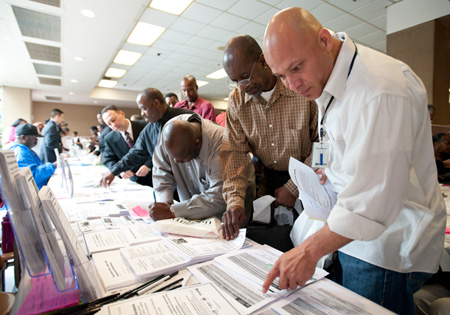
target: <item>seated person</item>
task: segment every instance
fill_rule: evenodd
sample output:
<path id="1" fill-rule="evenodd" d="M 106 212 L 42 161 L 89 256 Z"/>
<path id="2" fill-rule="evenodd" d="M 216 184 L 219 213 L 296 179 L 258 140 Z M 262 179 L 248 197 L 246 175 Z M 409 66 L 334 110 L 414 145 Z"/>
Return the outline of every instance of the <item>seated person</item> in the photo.
<path id="1" fill-rule="evenodd" d="M 19 168 L 29 167 L 30 168 L 36 183 L 39 189 L 46 184 L 55 171 L 56 166 L 56 162 L 51 163 L 49 162 L 44 163 L 32 149 L 37 143 L 37 137 L 42 137 L 38 132 L 36 127 L 29 123 L 19 125 L 16 129 L 16 137 L 14 145 L 9 148 L 14 151 Z"/>
<path id="2" fill-rule="evenodd" d="M 226 204 L 222 195 L 223 180 L 219 157 L 219 153 L 222 143 L 223 127 L 201 118 L 196 114 L 184 114 L 171 119 L 164 127 L 160 138 L 153 155 L 153 182 L 158 201 L 150 206 L 150 216 L 155 220 L 167 219 L 177 217 L 199 220 L 215 216 L 220 218 L 226 209 Z M 249 193 L 249 198 L 254 198 L 254 176 L 250 180 L 249 186 L 253 193 Z M 173 193 L 176 187 L 180 198 L 180 203 L 173 203 Z"/>

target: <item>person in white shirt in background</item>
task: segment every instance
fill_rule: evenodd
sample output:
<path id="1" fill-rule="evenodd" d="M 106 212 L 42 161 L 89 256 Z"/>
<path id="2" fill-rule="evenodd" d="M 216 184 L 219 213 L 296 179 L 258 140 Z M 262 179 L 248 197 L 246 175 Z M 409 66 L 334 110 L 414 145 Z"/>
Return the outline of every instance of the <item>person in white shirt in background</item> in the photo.
<path id="1" fill-rule="evenodd" d="M 287 87 L 311 100 L 316 100 L 319 110 L 319 118 L 325 134 L 324 141 L 330 145 L 330 156 L 328 168 L 320 170 L 321 182 L 330 180 L 338 194 L 338 200 L 327 220 L 327 225 L 300 245 L 281 256 L 268 275 L 263 286 L 263 293 L 276 277 L 280 277 L 279 284 L 281 289 L 301 287 L 313 274 L 317 261 L 326 254 L 338 250 L 342 271 L 336 273 L 345 287 L 397 313 L 413 314 L 413 293 L 437 270 L 442 252 L 446 215 L 441 192 L 438 183 L 432 143 L 430 120 L 427 108 L 427 94 L 422 82 L 406 64 L 369 48 L 356 44 L 344 33 L 333 34 L 322 26 L 312 14 L 302 8 L 290 8 L 277 13 L 268 24 L 265 35 L 263 49 L 266 60 L 273 72 Z"/>

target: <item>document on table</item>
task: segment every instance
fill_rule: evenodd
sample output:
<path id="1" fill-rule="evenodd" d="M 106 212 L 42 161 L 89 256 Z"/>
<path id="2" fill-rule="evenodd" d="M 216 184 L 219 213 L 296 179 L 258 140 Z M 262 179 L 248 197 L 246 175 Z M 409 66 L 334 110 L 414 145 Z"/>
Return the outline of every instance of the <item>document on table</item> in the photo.
<path id="1" fill-rule="evenodd" d="M 240 229 L 238 237 L 233 240 L 228 241 L 220 238 L 214 239 L 208 239 L 188 237 L 168 237 L 164 239 L 167 245 L 175 250 L 193 260 L 193 262 L 202 261 L 213 258 L 219 255 L 236 250 L 241 248 L 245 241 L 246 229 Z"/>
<path id="2" fill-rule="evenodd" d="M 261 286 L 256 285 L 256 283 L 247 280 L 241 277 L 229 270 L 212 261 L 208 261 L 208 262 L 188 267 L 188 269 L 201 283 L 212 283 L 221 291 L 226 299 L 242 314 L 249 314 L 254 312 L 268 304 L 273 302 L 282 295 L 269 291 L 264 295 L 261 290 Z"/>
<path id="3" fill-rule="evenodd" d="M 277 314 L 284 315 L 313 314 L 321 314 L 338 315 L 342 314 L 367 315 L 372 315 L 395 314 L 373 302 L 368 300 L 345 288 L 329 280 L 321 280 L 294 293 L 290 296 L 274 303 L 271 307 Z"/>
<path id="4" fill-rule="evenodd" d="M 231 253 L 225 254 L 215 258 L 214 261 L 222 266 L 244 278 L 255 283 L 261 288 L 269 272 L 277 260 L 284 253 L 267 245 L 263 245 L 253 248 L 245 249 Z M 318 268 L 317 267 L 315 273 L 311 279 L 306 282 L 306 285 L 324 277 L 328 274 L 325 270 Z M 273 291 L 285 295 L 290 294 L 292 290 L 281 290 L 278 286 L 279 279 L 277 277 L 270 288 Z"/>
<path id="5" fill-rule="evenodd" d="M 101 281 L 106 291 L 108 291 L 127 286 L 137 283 L 138 279 L 134 272 L 123 258 L 120 251 L 107 251 L 93 254 L 93 260 Z"/>
<path id="6" fill-rule="evenodd" d="M 95 219 L 91 220 L 87 220 L 76 222 L 77 226 L 77 230 L 83 233 L 90 232 L 95 232 L 99 231 L 106 230 L 106 228 L 101 219 Z"/>
<path id="7" fill-rule="evenodd" d="M 190 260 L 177 254 L 172 251 L 160 240 L 159 241 L 123 248 L 119 251 L 125 260 L 138 277 L 145 279 L 153 276 L 172 272 L 188 265 L 189 261 Z"/>
<path id="8" fill-rule="evenodd" d="M 337 193 L 334 192 L 332 184 L 327 180 L 325 184 L 321 185 L 319 181 L 319 175 L 314 172 L 310 167 L 292 157 L 291 156 L 289 164 L 289 173 L 291 178 L 298 188 L 299 192 L 299 197 L 302 201 L 305 212 L 311 218 L 326 221 L 327 218 L 331 210 L 337 202 Z"/>
<path id="9" fill-rule="evenodd" d="M 163 314 L 182 315 L 186 314 L 221 315 L 238 315 L 239 313 L 223 296 L 213 285 L 209 284 L 191 286 L 171 291 L 169 291 L 132 298 L 124 301 L 111 304 L 105 306 L 97 314 L 101 315 L 112 314 L 138 314 L 142 315 L 159 314 Z"/>
<path id="10" fill-rule="evenodd" d="M 128 246 L 128 243 L 123 235 L 121 230 L 113 229 L 109 230 L 102 231 L 89 233 L 84 233 L 84 238 L 88 249 L 91 254 L 94 253 L 104 251 L 113 250 Z"/>
<path id="11" fill-rule="evenodd" d="M 138 225 L 126 226 L 121 228 L 123 234 L 129 245 L 134 245 L 146 242 L 156 241 L 161 239 L 162 237 L 160 233 L 152 229 L 151 225 L 145 224 L 136 224 Z"/>

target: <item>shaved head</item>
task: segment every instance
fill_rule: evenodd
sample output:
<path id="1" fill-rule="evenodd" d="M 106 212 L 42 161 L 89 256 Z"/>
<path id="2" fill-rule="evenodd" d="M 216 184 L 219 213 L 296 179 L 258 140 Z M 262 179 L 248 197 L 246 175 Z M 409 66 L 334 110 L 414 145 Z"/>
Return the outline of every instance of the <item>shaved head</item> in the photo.
<path id="1" fill-rule="evenodd" d="M 263 47 L 264 55 L 267 62 L 272 69 L 274 75 L 280 77 L 288 88 L 302 95 L 310 100 L 314 100 L 320 96 L 333 68 L 341 46 L 340 40 L 331 36 L 330 32 L 322 26 L 318 20 L 307 10 L 300 8 L 288 8 L 275 14 L 267 26 L 264 38 Z"/>
<path id="2" fill-rule="evenodd" d="M 165 126 L 163 132 L 164 145 L 167 151 L 177 164 L 187 162 L 197 157 L 200 152 L 202 140 L 201 129 L 201 124 L 197 121 L 190 122 L 185 120 L 174 120 L 168 122 Z"/>

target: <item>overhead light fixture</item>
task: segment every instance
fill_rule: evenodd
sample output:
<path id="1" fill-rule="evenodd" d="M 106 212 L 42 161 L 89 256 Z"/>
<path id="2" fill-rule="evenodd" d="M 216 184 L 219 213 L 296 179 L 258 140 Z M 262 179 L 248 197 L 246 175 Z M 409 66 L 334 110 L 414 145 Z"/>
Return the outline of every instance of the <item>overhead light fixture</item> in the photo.
<path id="1" fill-rule="evenodd" d="M 78 83 L 78 80 L 74 79 L 71 79 L 71 82 L 74 83 Z"/>
<path id="2" fill-rule="evenodd" d="M 108 77 L 120 78 L 128 71 L 121 69 L 115 68 L 111 68 L 111 67 L 106 71 L 105 76 Z"/>
<path id="3" fill-rule="evenodd" d="M 227 74 L 223 68 L 207 75 L 206 76 L 207 78 L 214 79 L 221 79 L 228 76 L 227 75 Z"/>
<path id="4" fill-rule="evenodd" d="M 180 15 L 192 2 L 194 0 L 173 0 L 169 1 L 165 0 L 153 0 L 150 5 L 151 8 L 166 12 L 172 14 L 176 15 Z"/>
<path id="5" fill-rule="evenodd" d="M 117 84 L 117 81 L 111 80 L 107 80 L 104 79 L 100 80 L 100 81 L 98 85 L 99 87 L 112 88 Z"/>
<path id="6" fill-rule="evenodd" d="M 92 102 L 96 104 L 99 102 L 97 101 Z"/>
<path id="7" fill-rule="evenodd" d="M 227 101 L 230 99 L 227 97 L 222 100 Z"/>
<path id="8" fill-rule="evenodd" d="M 69 95 L 74 95 L 76 93 L 72 92 L 69 92 Z"/>
<path id="9" fill-rule="evenodd" d="M 209 84 L 209 82 L 205 81 L 198 80 L 196 81 L 197 83 L 198 88 L 199 87 Z"/>
<path id="10" fill-rule="evenodd" d="M 142 22 L 138 22 L 129 37 L 128 36 L 127 42 L 133 44 L 149 46 L 153 44 L 160 36 L 165 30 L 165 28 L 160 26 Z"/>
<path id="11" fill-rule="evenodd" d="M 84 61 L 84 58 L 78 56 L 73 58 L 75 59 L 74 60 L 78 61 L 82 61 L 80 62 Z"/>
<path id="12" fill-rule="evenodd" d="M 81 10 L 80 13 L 84 16 L 89 18 L 93 18 L 97 16 L 96 15 L 93 11 L 85 9 L 83 10 Z"/>
<path id="13" fill-rule="evenodd" d="M 120 50 L 116 56 L 113 62 L 119 64 L 130 65 L 134 65 L 137 61 L 142 55 L 141 53 L 133 52 L 124 50 Z"/>

